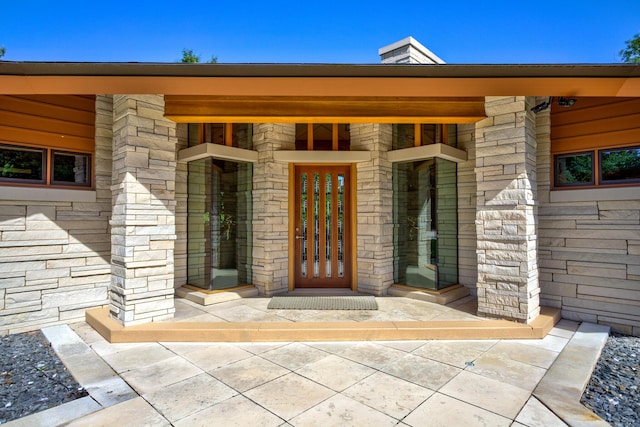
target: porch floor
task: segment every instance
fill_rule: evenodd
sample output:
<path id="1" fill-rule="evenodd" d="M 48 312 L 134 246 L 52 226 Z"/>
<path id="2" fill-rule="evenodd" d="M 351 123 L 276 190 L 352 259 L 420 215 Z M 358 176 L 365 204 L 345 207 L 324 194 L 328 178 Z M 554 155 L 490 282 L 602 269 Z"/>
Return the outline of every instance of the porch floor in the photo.
<path id="1" fill-rule="evenodd" d="M 529 325 L 506 320 L 489 320 L 475 315 L 477 309 L 475 297 L 464 297 L 445 306 L 405 297 L 376 297 L 379 310 L 279 310 L 267 309 L 270 297 L 254 297 L 244 298 L 225 295 L 219 303 L 204 306 L 182 298 L 175 298 L 176 313 L 174 319 L 125 327 L 110 318 L 107 308 L 88 310 L 86 319 L 104 338 L 113 343 L 124 342 L 267 342 L 354 341 L 455 339 L 528 339 L 543 338 L 560 319 L 559 309 L 543 308 L 541 314 Z"/>

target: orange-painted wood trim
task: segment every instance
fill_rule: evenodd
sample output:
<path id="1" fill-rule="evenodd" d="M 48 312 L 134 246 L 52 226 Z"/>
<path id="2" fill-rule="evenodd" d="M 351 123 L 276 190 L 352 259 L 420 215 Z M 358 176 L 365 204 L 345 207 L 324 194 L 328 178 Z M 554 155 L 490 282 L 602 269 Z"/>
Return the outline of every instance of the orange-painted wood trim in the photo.
<path id="1" fill-rule="evenodd" d="M 232 146 L 233 144 L 233 124 L 231 123 L 225 123 L 224 125 L 225 137 L 224 136 L 225 141 L 224 142 L 226 146 Z"/>
<path id="2" fill-rule="evenodd" d="M 305 121 L 315 123 L 327 123 L 350 122 L 347 118 L 364 118 L 377 122 L 391 117 L 402 122 L 421 123 L 430 121 L 437 123 L 453 119 L 468 122 L 477 121 L 485 117 L 484 98 L 402 98 L 386 99 L 378 97 L 354 98 L 343 97 L 339 99 L 335 97 L 318 98 L 306 97 L 259 97 L 253 98 L 239 97 L 183 96 L 165 96 L 165 116 L 177 122 L 210 122 L 233 121 L 228 118 L 235 117 L 242 122 L 250 122 L 261 118 L 273 121 Z"/>
<path id="3" fill-rule="evenodd" d="M 307 150 L 309 151 L 313 151 L 314 143 L 314 128 L 313 123 L 308 123 L 307 126 Z"/>
<path id="4" fill-rule="evenodd" d="M 297 194 L 296 178 L 295 165 L 290 162 L 289 167 L 288 195 L 289 197 L 288 201 L 289 235 L 288 251 L 289 249 L 288 260 L 288 287 L 289 291 L 293 291 L 295 288 L 295 256 L 297 248 L 296 232 L 295 229 L 297 226 L 296 198 Z"/>
<path id="5" fill-rule="evenodd" d="M 350 206 L 351 216 L 350 214 L 351 222 L 350 232 L 351 240 L 351 261 L 350 266 L 351 284 L 351 288 L 354 292 L 358 290 L 358 259 L 357 254 L 358 250 L 357 241 L 358 230 L 357 225 L 357 219 L 358 215 L 357 208 L 357 168 L 356 164 L 352 164 L 350 169 Z"/>
<path id="6" fill-rule="evenodd" d="M 408 96 L 507 96 L 515 94 L 523 96 L 538 96 L 542 94 L 554 94 L 558 96 L 600 96 L 635 97 L 640 96 L 640 78 L 634 77 L 428 77 L 421 78 L 411 77 L 218 77 L 144 76 L 73 76 L 1 75 L 0 80 L 0 94 L 83 94 L 122 93 L 182 95 L 279 96 L 385 96 L 389 97 Z"/>
<path id="7" fill-rule="evenodd" d="M 422 125 L 418 123 L 417 123 L 415 124 L 414 125 L 414 147 L 418 147 L 422 145 Z"/>

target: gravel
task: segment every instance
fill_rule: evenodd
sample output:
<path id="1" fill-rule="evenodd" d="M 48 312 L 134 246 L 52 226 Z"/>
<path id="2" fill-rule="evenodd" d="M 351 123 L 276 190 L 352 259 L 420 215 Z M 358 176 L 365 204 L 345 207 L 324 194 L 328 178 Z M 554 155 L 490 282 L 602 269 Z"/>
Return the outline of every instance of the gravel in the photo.
<path id="1" fill-rule="evenodd" d="M 640 384 L 640 370 L 639 366 L 640 354 L 640 337 L 627 336 L 614 333 L 609 337 L 590 380 L 580 402 L 591 409 L 603 419 L 614 426 L 640 426 L 640 393 L 638 389 Z"/>
<path id="2" fill-rule="evenodd" d="M 89 394 L 73 379 L 59 359 L 41 332 L 37 332 L 9 335 L 0 337 L 0 424 L 62 404 Z"/>

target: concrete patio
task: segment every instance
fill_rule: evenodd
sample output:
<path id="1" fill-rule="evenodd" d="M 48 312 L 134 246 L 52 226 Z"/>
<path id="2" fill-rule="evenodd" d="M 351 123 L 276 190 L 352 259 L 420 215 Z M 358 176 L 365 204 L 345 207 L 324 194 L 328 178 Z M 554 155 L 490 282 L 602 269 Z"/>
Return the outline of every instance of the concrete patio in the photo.
<path id="1" fill-rule="evenodd" d="M 44 328 L 43 332 L 72 374 L 89 392 L 91 396 L 6 424 L 10 426 L 53 425 L 91 426 L 102 425 L 173 425 L 178 426 L 211 425 L 224 419 L 224 425 L 299 426 L 395 426 L 464 425 L 513 426 L 607 425 L 579 404 L 579 398 L 608 334 L 607 327 L 562 320 L 542 339 L 350 341 L 334 342 L 190 342 L 109 343 L 86 322 Z M 335 312 L 268 312 L 262 298 L 245 298 L 204 307 L 182 299 L 176 299 L 176 322 L 202 321 L 223 322 L 300 320 L 322 322 L 323 318 L 335 320 Z M 460 301 L 457 308 L 403 298 L 379 298 L 381 309 L 377 312 L 344 312 L 345 321 L 363 323 L 381 317 L 397 320 L 475 318 L 463 309 L 469 301 Z"/>

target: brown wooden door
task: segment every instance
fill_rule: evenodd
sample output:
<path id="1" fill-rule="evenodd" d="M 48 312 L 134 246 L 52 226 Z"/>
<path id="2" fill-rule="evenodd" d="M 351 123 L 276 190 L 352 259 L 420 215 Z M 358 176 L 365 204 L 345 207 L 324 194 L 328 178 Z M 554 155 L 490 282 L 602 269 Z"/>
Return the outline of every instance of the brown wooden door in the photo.
<path id="1" fill-rule="evenodd" d="M 349 185 L 350 166 L 317 166 L 305 165 L 295 167 L 296 202 L 295 207 L 295 287 L 329 288 L 350 287 L 350 202 Z"/>

